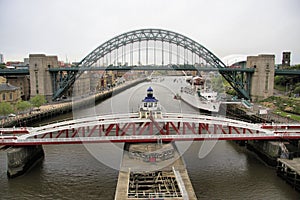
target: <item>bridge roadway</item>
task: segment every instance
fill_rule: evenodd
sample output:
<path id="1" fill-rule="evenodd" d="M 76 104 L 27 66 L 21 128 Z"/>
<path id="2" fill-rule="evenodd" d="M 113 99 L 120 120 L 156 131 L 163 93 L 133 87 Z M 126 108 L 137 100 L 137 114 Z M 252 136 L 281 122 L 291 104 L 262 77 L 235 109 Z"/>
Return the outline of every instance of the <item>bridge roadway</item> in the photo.
<path id="1" fill-rule="evenodd" d="M 139 113 L 129 113 L 127 114 L 118 114 L 99 116 L 87 117 L 79 119 L 70 120 L 37 127 L 5 128 L 0 128 L 0 145 L 9 145 L 13 146 L 24 145 L 66 144 L 113 142 L 142 142 L 169 141 L 177 140 L 181 141 L 190 140 L 261 140 L 284 139 L 300 139 L 300 124 L 256 124 L 227 118 L 218 116 L 213 116 L 177 113 L 164 113 L 162 118 L 139 118 Z"/>
<path id="2" fill-rule="evenodd" d="M 202 67 L 197 67 L 193 65 L 176 65 L 168 66 L 154 65 L 156 66 L 151 65 L 147 65 L 145 66 L 120 66 L 98 67 L 80 67 L 58 68 L 51 68 L 50 67 L 49 72 L 53 73 L 62 72 L 67 72 L 90 71 L 123 71 L 134 70 L 138 71 L 143 70 L 176 70 L 180 71 L 184 70 L 193 71 L 205 71 L 234 72 L 243 72 L 254 73 L 254 69 L 252 68 L 224 68 Z M 29 69 L 0 69 L 0 76 L 17 75 L 29 75 Z M 300 70 L 290 69 L 275 69 L 275 75 L 300 75 Z"/>

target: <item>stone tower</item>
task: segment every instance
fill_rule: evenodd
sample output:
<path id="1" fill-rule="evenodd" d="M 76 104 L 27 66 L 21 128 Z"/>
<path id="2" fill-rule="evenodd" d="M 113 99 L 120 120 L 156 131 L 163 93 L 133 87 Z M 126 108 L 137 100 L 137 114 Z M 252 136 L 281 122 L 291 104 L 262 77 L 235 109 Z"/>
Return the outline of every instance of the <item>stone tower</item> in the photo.
<path id="1" fill-rule="evenodd" d="M 53 91 L 51 75 L 49 71 L 49 68 L 53 68 L 58 66 L 58 60 L 57 56 L 47 56 L 43 54 L 30 54 L 29 57 L 29 64 L 30 82 L 30 86 L 31 90 L 30 95 L 32 97 L 36 96 L 38 94 L 45 96 L 45 97 L 47 101 L 51 101 L 52 99 Z"/>
<path id="2" fill-rule="evenodd" d="M 283 52 L 282 57 L 282 65 L 283 67 L 290 66 L 290 64 L 291 52 Z"/>
<path id="3" fill-rule="evenodd" d="M 260 55 L 256 56 L 248 56 L 247 59 L 247 68 L 254 68 L 255 70 L 253 75 L 252 75 L 250 96 L 252 100 L 255 101 L 261 100 L 268 97 L 273 96 L 274 86 L 275 63 L 275 56 L 273 55 Z"/>

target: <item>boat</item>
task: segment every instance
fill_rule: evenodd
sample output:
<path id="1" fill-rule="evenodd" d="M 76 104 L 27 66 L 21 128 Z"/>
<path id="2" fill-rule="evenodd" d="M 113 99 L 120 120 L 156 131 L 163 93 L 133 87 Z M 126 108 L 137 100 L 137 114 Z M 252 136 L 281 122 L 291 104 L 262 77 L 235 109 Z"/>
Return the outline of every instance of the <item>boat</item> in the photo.
<path id="1" fill-rule="evenodd" d="M 212 90 L 212 88 L 207 86 L 206 79 L 202 77 L 196 76 L 198 77 L 194 77 L 190 80 L 186 80 L 190 82 L 187 86 L 183 87 L 181 87 L 180 94 L 180 98 L 187 103 L 196 108 L 207 111 L 214 112 L 219 112 L 220 106 L 222 102 L 218 100 L 218 93 Z"/>
<path id="2" fill-rule="evenodd" d="M 147 90 L 147 95 L 142 101 L 139 108 L 139 117 L 142 118 L 162 118 L 162 109 L 158 99 L 156 99 L 153 95 L 153 90 L 150 86 Z"/>

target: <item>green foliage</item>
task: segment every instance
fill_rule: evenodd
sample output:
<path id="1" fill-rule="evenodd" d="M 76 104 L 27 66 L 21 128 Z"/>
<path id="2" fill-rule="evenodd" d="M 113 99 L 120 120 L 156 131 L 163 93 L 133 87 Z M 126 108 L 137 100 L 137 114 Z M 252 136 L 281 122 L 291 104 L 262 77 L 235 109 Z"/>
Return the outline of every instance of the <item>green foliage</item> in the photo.
<path id="1" fill-rule="evenodd" d="M 36 95 L 36 96 L 30 99 L 31 104 L 35 107 L 39 107 L 38 108 L 42 105 L 46 103 L 46 100 L 44 96 L 40 95 Z"/>
<path id="2" fill-rule="evenodd" d="M 214 77 L 210 80 L 212 81 L 212 85 L 213 91 L 215 91 L 219 93 L 225 92 L 223 91 L 225 90 L 224 87 L 225 89 L 224 84 L 225 86 L 222 76 L 216 76 L 218 77 Z"/>
<path id="3" fill-rule="evenodd" d="M 296 94 L 300 94 L 300 86 L 297 86 L 294 90 L 295 95 Z"/>
<path id="4" fill-rule="evenodd" d="M 284 76 L 275 76 L 274 81 L 275 86 L 274 87 L 279 90 L 283 91 L 288 90 L 288 92 L 291 92 L 297 94 L 294 90 L 299 86 L 300 82 L 300 78 L 299 76 L 291 75 L 286 75 Z M 300 70 L 300 65 L 296 65 L 288 68 L 290 70 Z"/>
<path id="5" fill-rule="evenodd" d="M 277 109 L 281 111 L 284 111 L 289 113 L 293 113 L 299 115 L 300 115 L 300 99 L 298 98 L 293 98 L 283 97 L 273 96 L 271 97 L 270 97 L 261 101 L 262 102 L 268 102 L 271 107 L 273 107 L 273 109 Z"/>
<path id="6" fill-rule="evenodd" d="M 11 104 L 7 102 L 1 102 L 0 105 L 0 114 L 3 115 L 7 115 L 14 112 L 13 108 Z"/>
<path id="7" fill-rule="evenodd" d="M 16 105 L 17 110 L 19 111 L 23 111 L 28 109 L 32 107 L 31 103 L 27 101 L 18 101 Z"/>
<path id="8" fill-rule="evenodd" d="M 6 67 L 7 66 L 3 63 L 0 63 L 0 69 L 5 69 Z"/>
<path id="9" fill-rule="evenodd" d="M 275 85 L 285 86 L 288 80 L 287 80 L 286 76 L 275 76 L 274 81 Z"/>

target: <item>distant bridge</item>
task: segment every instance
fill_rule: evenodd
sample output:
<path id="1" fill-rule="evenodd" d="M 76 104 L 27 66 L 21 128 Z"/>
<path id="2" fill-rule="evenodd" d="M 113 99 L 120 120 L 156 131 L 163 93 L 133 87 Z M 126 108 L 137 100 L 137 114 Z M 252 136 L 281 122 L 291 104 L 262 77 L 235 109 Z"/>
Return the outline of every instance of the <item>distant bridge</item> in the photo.
<path id="1" fill-rule="evenodd" d="M 191 71 L 203 71 L 210 72 L 208 71 L 230 72 L 242 72 L 253 73 L 255 69 L 251 68 L 221 68 L 221 69 L 209 67 L 197 67 L 193 65 L 180 65 L 162 66 L 158 66 L 149 65 L 145 66 L 119 66 L 97 67 L 90 67 L 80 68 L 76 67 L 62 68 L 50 68 L 49 71 L 54 73 L 55 72 L 72 71 L 70 72 L 87 71 L 121 71 L 138 70 L 136 71 L 145 70 L 176 70 L 180 71 L 184 70 Z M 0 69 L 0 76 L 21 75 L 29 75 L 29 70 L 27 69 Z M 275 69 L 275 75 L 300 75 L 300 70 L 296 70 L 292 69 L 291 70 L 283 69 Z"/>
<path id="2" fill-rule="evenodd" d="M 255 124 L 223 117 L 190 114 L 174 113 L 167 113 L 163 114 L 163 118 L 156 119 L 150 118 L 139 118 L 138 113 L 131 113 L 127 114 L 122 114 L 99 116 L 89 117 L 55 123 L 39 127 L 13 128 L 0 128 L 0 145 L 9 145 L 13 146 L 24 145 L 68 144 L 89 143 L 126 142 L 137 142 L 174 141 L 205 140 L 245 140 L 300 139 L 300 124 Z"/>
<path id="3" fill-rule="evenodd" d="M 119 70 L 123 71 L 134 70 L 166 70 L 209 71 L 219 71 L 221 74 L 237 92 L 239 96 L 250 100 L 251 85 L 251 79 L 254 69 L 236 68 L 229 68 L 216 56 L 206 48 L 197 42 L 181 34 L 171 31 L 159 29 L 141 29 L 124 33 L 113 38 L 103 43 L 84 58 L 74 67 L 68 68 L 58 68 L 48 65 L 48 69 L 42 69 L 43 73 L 50 77 L 53 91 L 52 100 L 59 98 L 70 89 L 78 78 L 86 71 L 90 71 Z M 28 69 L 13 70 L 0 70 L 0 75 L 14 75 L 29 74 Z M 300 75 L 300 70 L 283 70 L 275 69 L 275 75 Z M 252 80 L 255 83 L 260 81 Z M 98 67 L 100 66 L 109 66 L 107 67 Z"/>

